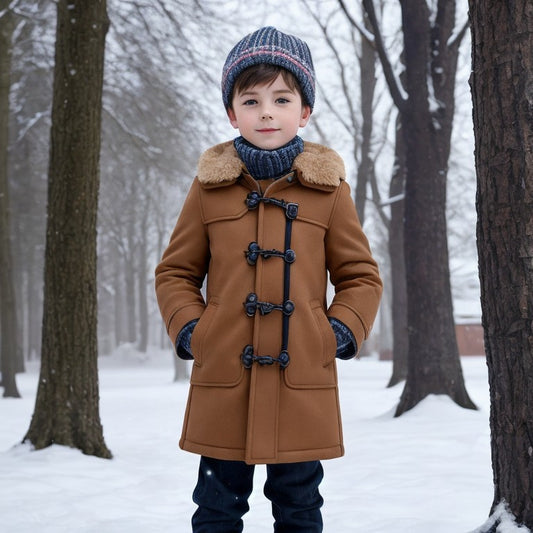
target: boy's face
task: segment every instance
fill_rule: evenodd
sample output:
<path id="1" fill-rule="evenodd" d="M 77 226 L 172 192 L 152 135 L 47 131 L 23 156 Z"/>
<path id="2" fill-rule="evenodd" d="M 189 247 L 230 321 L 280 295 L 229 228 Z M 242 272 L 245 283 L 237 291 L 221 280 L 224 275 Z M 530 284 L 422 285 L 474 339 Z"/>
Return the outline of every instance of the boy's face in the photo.
<path id="1" fill-rule="evenodd" d="M 227 111 L 230 122 L 248 142 L 261 149 L 268 150 L 274 150 L 286 144 L 296 136 L 298 129 L 306 125 L 311 114 L 310 107 L 302 104 L 302 99 L 298 92 L 290 89 L 280 73 L 277 78 L 270 84 L 257 85 L 238 93 L 233 96 L 232 105 Z"/>

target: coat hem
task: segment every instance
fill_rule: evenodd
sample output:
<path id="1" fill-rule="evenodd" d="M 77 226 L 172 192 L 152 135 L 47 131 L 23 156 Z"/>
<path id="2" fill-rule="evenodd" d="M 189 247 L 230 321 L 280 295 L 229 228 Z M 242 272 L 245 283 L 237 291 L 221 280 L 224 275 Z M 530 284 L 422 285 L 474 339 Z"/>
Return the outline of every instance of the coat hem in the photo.
<path id="1" fill-rule="evenodd" d="M 185 451 L 216 459 L 234 461 L 242 461 L 248 464 L 273 464 L 292 463 L 308 461 L 323 460 L 338 458 L 344 456 L 344 446 L 338 445 L 326 448 L 308 450 L 286 451 L 279 451 L 276 457 L 272 458 L 254 458 L 246 457 L 245 450 L 218 447 L 199 444 L 186 440 L 182 439 L 179 444 L 181 449 Z"/>

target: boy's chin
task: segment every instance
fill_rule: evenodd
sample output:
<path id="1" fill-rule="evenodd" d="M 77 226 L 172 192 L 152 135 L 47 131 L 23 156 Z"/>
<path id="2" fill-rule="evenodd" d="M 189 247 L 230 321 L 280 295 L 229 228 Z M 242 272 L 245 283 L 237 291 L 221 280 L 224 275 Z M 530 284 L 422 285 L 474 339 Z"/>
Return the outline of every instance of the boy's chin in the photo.
<path id="1" fill-rule="evenodd" d="M 253 146 L 261 150 L 272 151 L 281 148 L 289 143 L 291 141 L 279 141 L 273 140 L 269 141 L 267 140 L 263 141 L 255 139 L 251 139 L 244 137 L 247 142 Z"/>

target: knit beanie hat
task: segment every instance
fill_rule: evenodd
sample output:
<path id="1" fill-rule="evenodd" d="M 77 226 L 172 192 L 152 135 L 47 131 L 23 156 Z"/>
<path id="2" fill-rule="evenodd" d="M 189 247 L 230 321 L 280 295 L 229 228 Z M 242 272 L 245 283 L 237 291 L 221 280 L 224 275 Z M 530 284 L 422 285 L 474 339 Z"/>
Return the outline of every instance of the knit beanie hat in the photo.
<path id="1" fill-rule="evenodd" d="M 276 28 L 269 26 L 260 29 L 248 35 L 238 42 L 228 55 L 222 71 L 222 91 L 223 101 L 226 108 L 230 106 L 233 87 L 238 75 L 247 68 L 262 63 L 280 66 L 291 72 L 299 82 L 305 102 L 313 110 L 315 95 L 315 74 L 310 51 L 308 45 L 297 37 L 280 32 Z"/>

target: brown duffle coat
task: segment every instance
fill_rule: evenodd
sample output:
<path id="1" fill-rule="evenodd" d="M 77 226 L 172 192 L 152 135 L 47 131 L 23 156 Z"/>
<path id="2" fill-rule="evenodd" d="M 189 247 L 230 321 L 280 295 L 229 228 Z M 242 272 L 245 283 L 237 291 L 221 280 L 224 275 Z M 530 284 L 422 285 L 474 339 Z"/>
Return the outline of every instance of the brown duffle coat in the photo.
<path id="1" fill-rule="evenodd" d="M 302 153 L 296 157 L 291 174 L 261 186 L 247 173 L 231 141 L 209 148 L 200 159 L 198 170 L 164 255 L 156 270 L 156 294 L 171 342 L 191 319 L 199 319 L 190 342 L 194 358 L 188 400 L 180 446 L 186 450 L 214 458 L 260 463 L 282 463 L 326 459 L 344 455 L 336 370 L 336 339 L 327 316 L 337 318 L 351 329 L 360 347 L 369 334 L 383 289 L 377 267 L 360 224 L 344 176 L 343 160 L 331 149 L 307 142 Z M 328 308 L 326 298 L 328 271 L 336 294 Z M 201 289 L 207 274 L 206 298 Z"/>

